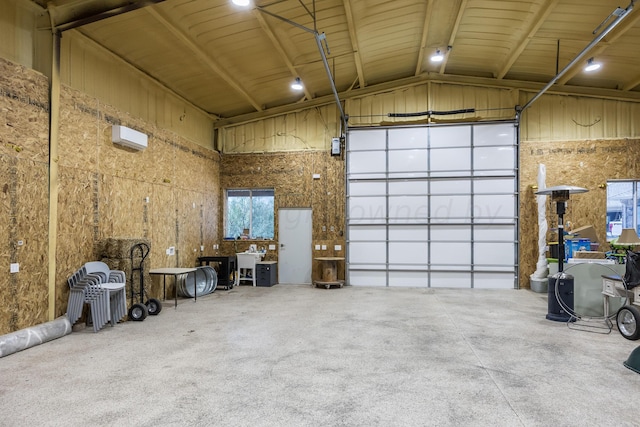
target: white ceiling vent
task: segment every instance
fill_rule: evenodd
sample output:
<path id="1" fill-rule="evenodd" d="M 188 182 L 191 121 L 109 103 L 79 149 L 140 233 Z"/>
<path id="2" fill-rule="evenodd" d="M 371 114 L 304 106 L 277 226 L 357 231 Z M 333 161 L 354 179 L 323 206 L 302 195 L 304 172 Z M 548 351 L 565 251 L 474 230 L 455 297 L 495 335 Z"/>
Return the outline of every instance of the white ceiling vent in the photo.
<path id="1" fill-rule="evenodd" d="M 119 125 L 112 125 L 112 142 L 137 150 L 143 150 L 147 148 L 148 140 L 148 136 L 141 132 Z"/>

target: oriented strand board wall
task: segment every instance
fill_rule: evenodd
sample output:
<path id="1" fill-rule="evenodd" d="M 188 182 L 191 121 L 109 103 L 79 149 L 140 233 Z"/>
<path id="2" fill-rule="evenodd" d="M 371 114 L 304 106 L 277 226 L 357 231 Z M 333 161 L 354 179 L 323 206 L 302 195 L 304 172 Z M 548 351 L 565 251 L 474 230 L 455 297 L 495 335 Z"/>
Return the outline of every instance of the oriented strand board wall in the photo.
<path id="1" fill-rule="evenodd" d="M 41 75 L 0 58 L 0 219 L 0 315 L 0 335 L 47 321 L 48 297 L 48 160 L 48 110 L 47 79 Z M 19 264 L 19 273 L 9 274 L 11 262 Z"/>
<path id="2" fill-rule="evenodd" d="M 101 257 L 96 244 L 102 240 L 113 238 L 128 239 L 145 238 L 151 242 L 151 251 L 147 262 L 151 268 L 186 266 L 194 266 L 201 247 L 212 248 L 217 238 L 219 171 L 219 155 L 172 133 L 149 124 L 102 103 L 97 99 L 63 86 L 62 95 L 59 156 L 60 186 L 58 230 L 56 313 L 63 314 L 66 307 L 66 278 L 84 262 Z M 149 135 L 148 148 L 142 151 L 124 148 L 110 141 L 113 124 L 126 125 Z M 160 282 L 147 285 L 150 296 L 161 297 Z M 168 256 L 165 250 L 175 246 L 176 256 Z"/>
<path id="3" fill-rule="evenodd" d="M 305 152 L 228 155 L 223 156 L 221 166 L 221 198 L 224 198 L 224 189 L 233 188 L 275 188 L 275 242 L 278 238 L 278 217 L 277 210 L 281 208 L 312 208 L 312 238 L 313 244 L 327 245 L 328 251 L 323 251 L 322 256 L 344 256 L 345 240 L 344 236 L 345 190 L 344 160 L 340 157 L 331 157 L 328 151 L 309 151 Z M 219 252 L 223 255 L 231 255 L 236 252 L 246 250 L 252 241 L 221 241 Z M 277 260 L 277 252 L 268 252 L 266 260 Z M 224 236 L 223 217 L 218 220 L 222 238 Z M 342 245 L 342 251 L 334 251 L 334 245 Z M 318 271 L 318 265 L 313 265 L 314 279 Z M 258 246 L 266 246 L 269 242 L 257 241 Z M 320 179 L 313 179 L 313 174 L 320 174 Z"/>
<path id="4" fill-rule="evenodd" d="M 599 187 L 612 179 L 640 179 L 640 167 L 637 162 L 640 157 L 640 139 L 616 140 L 570 141 L 541 143 L 528 141 L 521 143 L 521 172 L 520 177 L 521 205 L 520 238 L 520 286 L 529 288 L 529 277 L 535 270 L 538 257 L 538 226 L 536 197 L 532 186 L 537 184 L 538 165 L 542 163 L 546 168 L 546 187 L 560 185 L 573 185 L 589 189 L 587 193 L 573 195 L 569 200 L 564 218 L 567 230 L 593 224 L 600 243 L 606 242 L 606 188 Z M 557 216 L 555 202 L 547 199 L 547 217 L 549 229 L 557 228 Z M 606 244 L 599 249 L 606 250 Z M 553 233 L 548 232 L 549 239 Z"/>
<path id="5" fill-rule="evenodd" d="M 152 248 L 147 267 L 195 266 L 199 254 L 211 255 L 218 238 L 219 206 L 219 154 L 172 132 L 162 129 L 105 104 L 96 98 L 63 86 L 61 96 L 58 159 L 58 199 L 51 202 L 58 204 L 57 233 L 55 297 L 55 317 L 66 312 L 68 293 L 67 278 L 85 262 L 101 258 L 98 242 L 110 238 L 149 239 Z M 0 283 L 0 335 L 48 321 L 49 235 L 48 81 L 44 76 L 0 58 L 0 216 L 0 235 L 4 236 L 0 248 Z M 149 147 L 143 151 L 136 151 L 114 145 L 111 141 L 112 124 L 122 124 L 149 134 Z M 150 296 L 161 296 L 159 281 L 147 285 Z M 9 263 L 20 263 L 20 273 L 9 274 Z M 176 247 L 176 256 L 165 255 L 169 246 Z"/>

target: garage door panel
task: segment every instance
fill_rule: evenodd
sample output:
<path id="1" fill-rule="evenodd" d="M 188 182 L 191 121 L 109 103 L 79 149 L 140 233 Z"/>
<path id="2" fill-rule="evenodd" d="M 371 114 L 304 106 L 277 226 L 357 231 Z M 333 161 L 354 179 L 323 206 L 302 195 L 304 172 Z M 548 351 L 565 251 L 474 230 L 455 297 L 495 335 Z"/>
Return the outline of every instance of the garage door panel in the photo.
<path id="1" fill-rule="evenodd" d="M 389 148 L 393 150 L 397 149 L 426 148 L 428 147 L 428 140 L 429 134 L 427 128 L 415 127 L 417 128 L 397 129 L 390 129 L 388 133 Z"/>
<path id="2" fill-rule="evenodd" d="M 349 276 L 349 283 L 354 286 L 378 286 L 383 287 L 387 286 L 387 271 L 371 271 L 351 270 Z"/>
<path id="3" fill-rule="evenodd" d="M 429 273 L 425 271 L 389 271 L 389 286 L 414 287 L 429 287 Z"/>
<path id="4" fill-rule="evenodd" d="M 515 246 L 513 242 L 508 243 L 506 242 L 494 242 L 488 243 L 476 242 L 474 245 L 474 264 L 479 265 L 501 265 L 512 266 L 514 261 L 514 254 Z"/>
<path id="5" fill-rule="evenodd" d="M 514 278 L 513 273 L 506 272 L 504 273 L 474 273 L 473 281 L 475 288 L 486 289 L 514 289 Z"/>
<path id="6" fill-rule="evenodd" d="M 472 238 L 471 226 L 463 225 L 465 226 L 455 225 L 432 225 L 430 229 L 431 231 L 431 241 L 438 241 L 442 242 L 453 241 L 457 241 L 470 242 Z"/>
<path id="7" fill-rule="evenodd" d="M 435 219 L 442 218 L 469 218 L 470 214 L 471 199 L 471 195 L 454 195 L 450 196 L 431 196 L 430 211 L 431 217 Z"/>
<path id="8" fill-rule="evenodd" d="M 428 246 L 428 242 L 408 242 L 404 241 L 400 242 L 393 241 L 389 241 L 388 249 L 389 249 L 388 259 L 390 264 L 427 264 L 429 251 Z"/>
<path id="9" fill-rule="evenodd" d="M 437 288 L 471 288 L 471 273 L 457 272 L 430 272 L 430 286 Z"/>
<path id="10" fill-rule="evenodd" d="M 444 149 L 432 150 L 430 154 L 430 171 L 433 177 L 437 172 L 441 172 L 439 176 L 465 176 L 471 174 L 471 150 L 468 148 L 451 148 L 449 149 Z"/>
<path id="11" fill-rule="evenodd" d="M 385 151 L 364 151 L 360 152 L 354 152 L 350 154 L 349 173 L 355 174 L 372 173 L 380 173 L 386 171 L 386 155 Z"/>
<path id="12" fill-rule="evenodd" d="M 347 137 L 347 279 L 350 284 L 368 286 L 415 286 L 469 288 L 513 288 L 515 284 L 518 240 L 518 220 L 517 127 L 512 123 L 476 123 L 385 128 L 349 129 Z M 355 150 L 351 146 L 351 137 L 357 134 Z M 368 131 L 375 132 L 371 138 L 364 136 Z M 367 149 L 364 141 L 375 141 Z"/>
<path id="13" fill-rule="evenodd" d="M 386 264 L 386 242 L 350 242 L 349 249 L 349 263 L 369 263 Z"/>

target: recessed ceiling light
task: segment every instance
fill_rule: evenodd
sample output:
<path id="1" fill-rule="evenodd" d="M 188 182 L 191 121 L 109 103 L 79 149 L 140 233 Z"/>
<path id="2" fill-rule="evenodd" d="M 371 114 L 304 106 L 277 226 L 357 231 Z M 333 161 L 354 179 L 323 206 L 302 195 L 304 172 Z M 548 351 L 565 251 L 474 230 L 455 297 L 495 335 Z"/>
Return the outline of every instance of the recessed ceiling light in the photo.
<path id="1" fill-rule="evenodd" d="M 597 62 L 595 62 L 593 57 L 589 59 L 588 59 L 586 67 L 583 69 L 588 72 L 594 71 L 600 68 L 601 66 L 601 64 Z"/>
<path id="2" fill-rule="evenodd" d="M 249 6 L 250 2 L 250 0 L 232 0 L 232 1 L 235 5 L 244 7 Z"/>

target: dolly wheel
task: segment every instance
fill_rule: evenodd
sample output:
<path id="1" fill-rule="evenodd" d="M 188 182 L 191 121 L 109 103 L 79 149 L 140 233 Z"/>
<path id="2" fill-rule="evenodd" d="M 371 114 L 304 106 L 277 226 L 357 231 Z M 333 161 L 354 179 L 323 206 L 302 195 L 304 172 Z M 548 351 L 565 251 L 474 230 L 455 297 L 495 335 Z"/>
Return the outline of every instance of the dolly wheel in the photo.
<path id="1" fill-rule="evenodd" d="M 151 315 L 156 315 L 160 313 L 162 309 L 162 305 L 160 301 L 154 298 L 151 298 L 145 302 L 146 305 L 148 310 L 148 314 Z"/>
<path id="2" fill-rule="evenodd" d="M 640 310 L 634 306 L 628 305 L 620 308 L 616 316 L 617 327 L 623 337 L 630 340 L 638 340 L 640 337 Z"/>
<path id="3" fill-rule="evenodd" d="M 135 321 L 142 321 L 146 318 L 149 313 L 146 305 L 140 303 L 136 303 L 129 309 L 128 316 L 130 320 Z"/>

